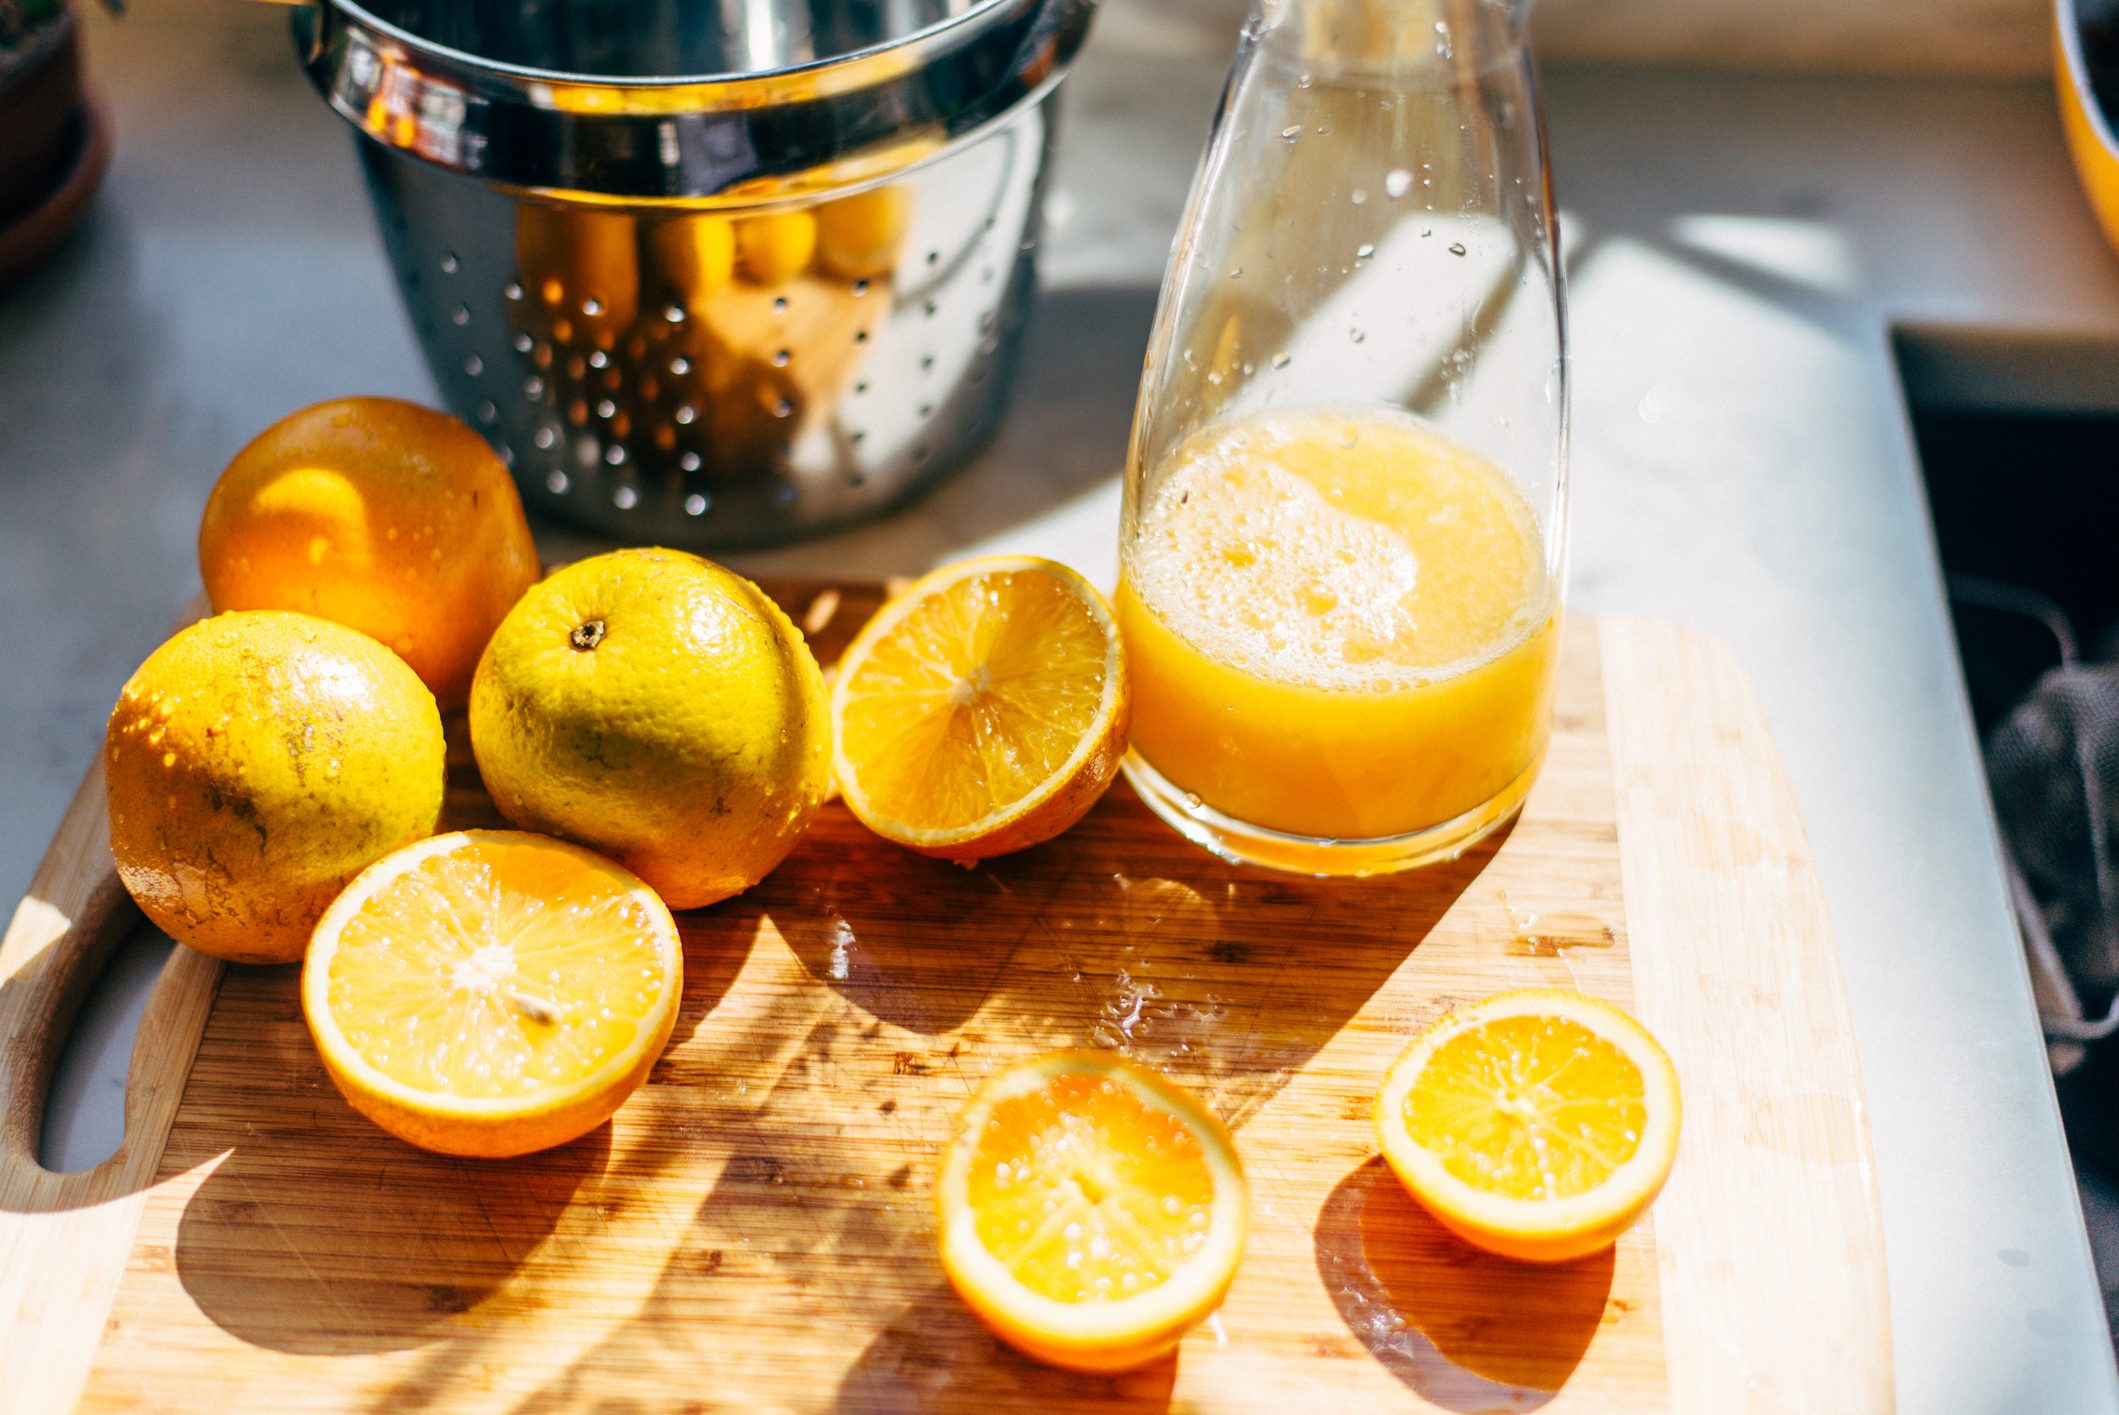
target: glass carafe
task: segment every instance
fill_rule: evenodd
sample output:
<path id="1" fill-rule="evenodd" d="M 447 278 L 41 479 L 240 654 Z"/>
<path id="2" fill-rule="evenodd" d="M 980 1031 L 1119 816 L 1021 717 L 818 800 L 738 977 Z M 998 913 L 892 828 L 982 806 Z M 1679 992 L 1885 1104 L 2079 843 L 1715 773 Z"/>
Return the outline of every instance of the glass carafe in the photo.
<path id="1" fill-rule="evenodd" d="M 1369 874 L 1454 857 L 1515 815 L 1547 748 L 1559 630 L 1566 533 L 1567 376 L 1561 270 L 1536 84 L 1517 4 L 1498 0 L 1266 0 L 1247 25 L 1161 296 L 1126 471 L 1118 608 L 1134 687 L 1131 781 L 1152 807 L 1185 835 L 1228 857 L 1316 874 Z"/>

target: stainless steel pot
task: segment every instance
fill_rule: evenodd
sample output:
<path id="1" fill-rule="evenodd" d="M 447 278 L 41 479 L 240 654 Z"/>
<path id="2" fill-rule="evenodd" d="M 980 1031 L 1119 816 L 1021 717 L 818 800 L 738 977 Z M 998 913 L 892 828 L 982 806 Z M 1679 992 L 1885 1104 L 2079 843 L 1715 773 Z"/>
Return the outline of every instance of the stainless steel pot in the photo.
<path id="1" fill-rule="evenodd" d="M 470 0 L 330 0 L 295 13 L 296 38 L 317 89 L 354 126 L 375 209 L 421 344 L 449 404 L 495 444 L 532 502 L 619 538 L 723 548 L 779 541 L 844 525 L 899 502 L 974 453 L 998 421 L 1032 290 L 1042 182 L 1052 138 L 1051 92 L 1085 35 L 1094 0 Z"/>

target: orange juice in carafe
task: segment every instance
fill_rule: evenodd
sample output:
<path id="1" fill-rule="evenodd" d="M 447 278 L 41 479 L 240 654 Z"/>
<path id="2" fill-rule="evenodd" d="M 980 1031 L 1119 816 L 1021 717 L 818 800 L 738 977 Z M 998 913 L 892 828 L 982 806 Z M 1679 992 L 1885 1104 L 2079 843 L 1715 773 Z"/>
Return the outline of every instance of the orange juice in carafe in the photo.
<path id="1" fill-rule="evenodd" d="M 1444 827 L 1437 856 L 1452 853 L 1518 808 L 1546 748 L 1558 634 L 1558 601 L 1535 516 L 1507 474 L 1415 418 L 1394 412 L 1316 410 L 1265 414 L 1209 427 L 1184 441 L 1142 478 L 1122 558 L 1117 613 L 1128 651 L 1133 695 L 1132 747 L 1152 789 L 1166 787 L 1232 823 L 1294 838 L 1277 847 L 1253 840 L 1245 853 L 1287 867 L 1363 871 L 1362 857 L 1336 844 L 1312 860 L 1304 847 L 1330 842 L 1378 842 L 1380 869 L 1400 862 L 1383 842 Z"/>

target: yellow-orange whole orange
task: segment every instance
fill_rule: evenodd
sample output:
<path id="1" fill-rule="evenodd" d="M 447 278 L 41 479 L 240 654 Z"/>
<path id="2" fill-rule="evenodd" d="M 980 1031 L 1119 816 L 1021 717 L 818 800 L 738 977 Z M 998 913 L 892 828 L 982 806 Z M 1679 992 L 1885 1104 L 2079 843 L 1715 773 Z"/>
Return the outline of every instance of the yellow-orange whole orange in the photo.
<path id="1" fill-rule="evenodd" d="M 828 271 L 845 279 L 875 279 L 892 272 L 911 220 L 911 188 L 901 185 L 874 188 L 817 207 L 817 259 Z"/>
<path id="2" fill-rule="evenodd" d="M 432 696 L 405 663 L 365 634 L 312 616 L 263 610 L 220 615 L 183 629 L 149 656 L 126 684 L 108 720 L 104 765 L 112 851 L 121 880 L 151 920 L 179 941 L 232 962 L 278 963 L 302 958 L 315 924 L 348 881 L 378 859 L 433 832 L 442 806 L 445 769 L 442 724 Z"/>
<path id="3" fill-rule="evenodd" d="M 446 708 L 463 703 L 482 648 L 510 607 L 539 576 L 538 558 L 518 492 L 500 459 L 467 425 L 443 413 L 389 398 L 355 397 L 321 403 L 292 414 L 262 432 L 233 459 L 209 496 L 199 534 L 201 576 L 216 611 L 274 609 L 319 615 L 370 635 L 401 655 Z"/>
<path id="4" fill-rule="evenodd" d="M 556 572 L 525 595 L 492 638 L 475 679 L 467 718 L 474 755 L 493 802 L 504 817 L 524 830 L 559 836 L 604 854 L 639 876 L 673 909 L 698 908 L 750 888 L 781 862 L 808 828 L 831 782 L 831 719 L 820 669 L 801 634 L 775 602 L 751 581 L 696 556 L 667 549 L 625 549 L 579 561 Z"/>
<path id="5" fill-rule="evenodd" d="M 737 267 L 747 279 L 758 285 L 775 286 L 793 279 L 809 268 L 817 245 L 817 220 L 808 211 L 784 211 L 743 218 L 735 226 L 735 244 Z"/>

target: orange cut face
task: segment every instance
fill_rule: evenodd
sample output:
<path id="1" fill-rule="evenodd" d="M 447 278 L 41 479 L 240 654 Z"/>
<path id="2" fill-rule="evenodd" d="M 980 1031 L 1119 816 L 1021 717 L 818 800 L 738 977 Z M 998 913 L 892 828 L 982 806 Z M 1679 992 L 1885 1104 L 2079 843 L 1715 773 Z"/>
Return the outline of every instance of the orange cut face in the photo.
<path id="1" fill-rule="evenodd" d="M 996 1106 L 979 1139 L 967 1180 L 980 1240 L 1027 1288 L 1060 1301 L 1081 1302 L 1123 1298 L 1165 1282 L 1205 1244 L 1214 1184 L 1198 1139 L 1172 1115 L 1150 1106 L 1109 1078 L 1072 1075 Z"/>

